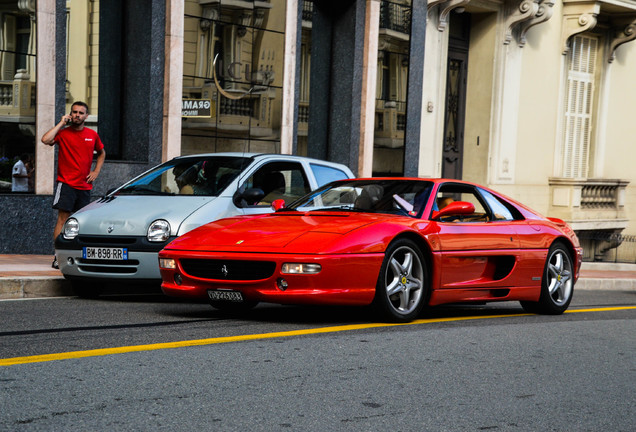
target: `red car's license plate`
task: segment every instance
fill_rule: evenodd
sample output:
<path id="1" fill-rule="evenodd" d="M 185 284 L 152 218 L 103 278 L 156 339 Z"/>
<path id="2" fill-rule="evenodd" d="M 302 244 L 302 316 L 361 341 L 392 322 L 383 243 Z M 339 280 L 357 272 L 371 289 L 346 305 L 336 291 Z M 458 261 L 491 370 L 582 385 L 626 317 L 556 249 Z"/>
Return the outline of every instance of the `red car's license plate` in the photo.
<path id="1" fill-rule="evenodd" d="M 211 300 L 223 301 L 236 302 L 242 302 L 244 301 L 243 297 L 241 293 L 237 291 L 227 290 L 208 290 L 208 295 Z"/>

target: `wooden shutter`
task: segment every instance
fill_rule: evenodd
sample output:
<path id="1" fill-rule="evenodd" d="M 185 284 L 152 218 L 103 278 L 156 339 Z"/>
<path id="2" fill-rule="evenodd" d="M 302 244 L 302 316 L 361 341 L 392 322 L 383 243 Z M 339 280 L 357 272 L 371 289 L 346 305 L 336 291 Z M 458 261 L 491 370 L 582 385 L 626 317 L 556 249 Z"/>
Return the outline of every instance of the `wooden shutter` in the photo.
<path id="1" fill-rule="evenodd" d="M 595 77 L 599 42 L 597 37 L 578 35 L 573 38 L 571 48 L 568 57 L 568 70 L 565 109 L 565 118 L 563 156 L 563 177 L 570 178 L 586 178 L 588 174 L 589 158 L 592 133 L 592 115 Z"/>
<path id="2" fill-rule="evenodd" d="M 0 21 L 2 25 L 0 37 L 0 80 L 7 81 L 13 81 L 16 72 L 15 67 L 15 60 L 17 24 L 16 17 L 12 15 L 4 14 L 5 15 L 0 14 L 0 17 L 5 19 Z"/>

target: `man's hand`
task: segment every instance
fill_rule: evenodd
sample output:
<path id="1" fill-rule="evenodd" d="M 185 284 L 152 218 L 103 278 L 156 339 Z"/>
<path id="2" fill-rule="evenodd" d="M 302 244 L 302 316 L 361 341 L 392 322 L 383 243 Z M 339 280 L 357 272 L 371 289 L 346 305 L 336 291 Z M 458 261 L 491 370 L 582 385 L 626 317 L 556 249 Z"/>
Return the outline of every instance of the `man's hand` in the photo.
<path id="1" fill-rule="evenodd" d="M 91 183 L 95 180 L 96 180 L 99 174 L 99 171 L 95 170 L 93 171 L 91 171 L 87 177 L 87 182 L 90 183 Z"/>
<path id="2" fill-rule="evenodd" d="M 62 117 L 59 123 L 51 129 L 44 134 L 41 139 L 41 142 L 47 145 L 54 145 L 56 135 L 67 123 L 71 121 L 71 116 L 65 113 Z"/>

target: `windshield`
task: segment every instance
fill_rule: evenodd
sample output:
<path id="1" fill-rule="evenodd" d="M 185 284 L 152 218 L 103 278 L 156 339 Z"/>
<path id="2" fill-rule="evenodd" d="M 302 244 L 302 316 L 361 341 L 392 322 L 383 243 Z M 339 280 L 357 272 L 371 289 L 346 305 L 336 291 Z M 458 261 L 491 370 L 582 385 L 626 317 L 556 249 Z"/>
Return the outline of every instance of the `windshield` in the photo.
<path id="1" fill-rule="evenodd" d="M 242 170 L 250 164 L 251 159 L 243 157 L 217 156 L 194 157 L 174 159 L 153 169 L 142 176 L 126 185 L 117 192 L 117 194 L 136 195 L 183 195 L 218 196 L 239 174 Z"/>
<path id="2" fill-rule="evenodd" d="M 390 179 L 369 179 L 363 180 L 338 181 L 331 183 L 296 201 L 283 210 L 310 211 L 335 211 L 398 214 L 413 217 L 420 217 L 432 190 L 433 183 L 428 181 Z"/>

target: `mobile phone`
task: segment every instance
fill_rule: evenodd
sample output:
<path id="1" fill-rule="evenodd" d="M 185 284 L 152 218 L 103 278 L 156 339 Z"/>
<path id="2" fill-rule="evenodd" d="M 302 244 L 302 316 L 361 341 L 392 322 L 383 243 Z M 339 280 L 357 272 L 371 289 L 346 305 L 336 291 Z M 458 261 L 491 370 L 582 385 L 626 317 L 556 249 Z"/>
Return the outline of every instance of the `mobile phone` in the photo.
<path id="1" fill-rule="evenodd" d="M 71 121 L 71 119 L 70 118 L 66 120 L 66 124 L 68 125 Z M 70 112 L 69 115 L 70 116 L 71 116 Z"/>

